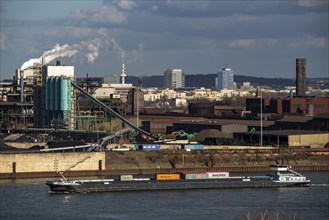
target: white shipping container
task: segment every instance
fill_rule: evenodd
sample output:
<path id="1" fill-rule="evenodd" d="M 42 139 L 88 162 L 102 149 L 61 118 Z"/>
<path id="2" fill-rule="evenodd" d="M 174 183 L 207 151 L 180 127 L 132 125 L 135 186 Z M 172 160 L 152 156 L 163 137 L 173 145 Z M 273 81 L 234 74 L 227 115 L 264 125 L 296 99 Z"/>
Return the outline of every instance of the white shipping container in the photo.
<path id="1" fill-rule="evenodd" d="M 151 179 L 149 178 L 133 178 L 134 181 L 148 181 Z"/>
<path id="2" fill-rule="evenodd" d="M 133 180 L 133 176 L 131 175 L 121 175 L 120 178 L 121 181 L 132 181 Z"/>
<path id="3" fill-rule="evenodd" d="M 213 179 L 228 178 L 229 176 L 229 172 L 207 172 L 208 178 Z"/>

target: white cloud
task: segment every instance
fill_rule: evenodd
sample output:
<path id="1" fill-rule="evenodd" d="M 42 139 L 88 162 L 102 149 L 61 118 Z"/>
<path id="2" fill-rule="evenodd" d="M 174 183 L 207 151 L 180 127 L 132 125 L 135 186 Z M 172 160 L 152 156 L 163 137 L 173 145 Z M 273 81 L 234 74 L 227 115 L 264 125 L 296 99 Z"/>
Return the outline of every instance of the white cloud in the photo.
<path id="1" fill-rule="evenodd" d="M 277 39 L 269 38 L 265 38 L 261 40 L 261 42 L 268 46 L 272 47 L 277 45 L 278 41 Z"/>
<path id="2" fill-rule="evenodd" d="M 229 47 L 234 48 L 247 48 L 252 46 L 255 47 L 257 46 L 265 48 L 268 47 L 273 47 L 277 45 L 278 41 L 278 39 L 270 38 L 260 38 L 258 39 L 240 39 L 228 41 L 228 43 Z"/>
<path id="3" fill-rule="evenodd" d="M 252 39 L 240 39 L 236 40 L 233 40 L 229 41 L 229 47 L 236 48 L 244 48 L 252 46 L 255 44 L 256 40 Z"/>
<path id="4" fill-rule="evenodd" d="M 328 5 L 329 2 L 326 0 L 298 0 L 298 6 L 303 7 L 309 8 L 311 7 L 315 7 L 319 6 Z"/>
<path id="5" fill-rule="evenodd" d="M 326 37 L 313 37 L 315 36 L 305 34 L 304 36 L 293 41 L 289 43 L 289 46 L 293 48 L 297 48 L 308 47 L 321 49 L 326 48 L 328 48 L 328 38 Z"/>
<path id="6" fill-rule="evenodd" d="M 159 7 L 155 5 L 154 4 L 151 8 L 151 11 L 155 12 L 156 11 L 160 8 Z"/>
<path id="7" fill-rule="evenodd" d="M 121 0 L 118 2 L 118 6 L 122 9 L 127 10 L 131 10 L 136 7 L 137 7 L 137 5 L 134 1 L 128 0 Z"/>
<path id="8" fill-rule="evenodd" d="M 112 5 L 102 5 L 101 7 L 84 10 L 78 9 L 73 12 L 72 15 L 73 20 L 80 22 L 84 25 L 88 25 L 90 22 L 97 23 L 106 23 L 119 24 L 124 23 L 127 19 L 124 13 L 121 11 L 116 7 Z"/>
<path id="9" fill-rule="evenodd" d="M 236 15 L 236 17 L 237 21 L 246 22 L 253 21 L 257 19 L 257 17 L 255 16 L 249 15 L 245 15 L 239 14 L 241 15 Z"/>
<path id="10" fill-rule="evenodd" d="M 107 23 L 108 22 L 116 24 L 120 24 L 126 21 L 126 16 L 120 11 L 117 8 L 108 6 L 103 6 L 92 14 L 90 18 L 93 22 Z"/>
<path id="11" fill-rule="evenodd" d="M 306 37 L 307 43 L 308 45 L 315 48 L 327 48 L 328 46 L 328 38 L 324 37 L 318 37 L 308 36 Z"/>

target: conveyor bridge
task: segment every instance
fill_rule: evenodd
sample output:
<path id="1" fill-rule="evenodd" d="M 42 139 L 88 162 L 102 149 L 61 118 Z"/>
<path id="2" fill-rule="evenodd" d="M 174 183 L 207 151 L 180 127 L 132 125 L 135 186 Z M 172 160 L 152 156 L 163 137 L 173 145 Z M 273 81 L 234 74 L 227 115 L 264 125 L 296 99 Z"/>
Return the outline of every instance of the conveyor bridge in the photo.
<path id="1" fill-rule="evenodd" d="M 111 108 L 106 105 L 96 98 L 92 96 L 92 95 L 85 91 L 80 87 L 73 82 L 71 82 L 72 86 L 91 100 L 95 102 L 97 104 L 102 107 L 109 113 L 113 116 L 119 119 L 125 124 L 127 125 L 134 130 L 140 133 L 152 138 L 156 140 L 158 139 L 158 137 L 140 128 L 133 124 L 129 121 L 123 117 Z M 113 138 L 113 134 L 112 136 L 111 134 L 107 140 Z M 102 143 L 98 143 L 101 145 L 104 144 Z M 103 146 L 99 146 L 101 147 Z"/>

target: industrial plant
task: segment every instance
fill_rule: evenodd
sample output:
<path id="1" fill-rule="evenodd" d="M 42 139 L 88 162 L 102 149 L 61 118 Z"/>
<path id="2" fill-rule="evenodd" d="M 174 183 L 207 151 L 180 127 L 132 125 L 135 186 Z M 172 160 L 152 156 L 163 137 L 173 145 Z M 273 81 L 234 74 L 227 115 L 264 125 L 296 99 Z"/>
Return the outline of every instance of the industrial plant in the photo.
<path id="1" fill-rule="evenodd" d="M 2 82 L 1 99 L 1 121 L 0 126 L 1 132 L 6 133 L 35 134 L 40 140 L 40 134 L 45 134 L 53 141 L 59 140 L 83 141 L 78 144 L 90 150 L 102 150 L 125 144 L 153 143 L 170 144 L 184 148 L 183 144 L 226 143 L 233 145 L 256 145 L 261 143 L 261 137 L 257 132 L 268 130 L 285 129 L 282 121 L 291 121 L 291 125 L 286 123 L 285 127 L 291 129 L 303 119 L 305 123 L 297 128 L 311 131 L 308 133 L 320 132 L 328 130 L 328 119 L 323 120 L 329 109 L 328 97 L 306 95 L 306 58 L 296 58 L 296 89 L 291 87 L 285 95 L 279 96 L 269 88 L 265 86 L 255 88 L 246 82 L 238 88 L 234 79 L 233 70 L 227 66 L 219 69 L 218 74 L 214 81 L 216 90 L 204 88 L 196 88 L 192 90 L 186 87 L 186 76 L 182 69 L 169 68 L 164 71 L 163 80 L 163 90 L 156 88 L 142 88 L 142 79 L 139 79 L 137 84 L 127 83 L 125 64 L 122 64 L 120 76 L 113 76 L 105 78 L 88 76 L 76 78 L 73 66 L 62 65 L 58 59 L 54 64 L 46 64 L 43 57 L 34 62 L 25 62 L 20 69 L 16 70 L 12 83 Z M 214 129 L 224 134 L 206 137 L 198 141 L 195 137 L 198 133 L 208 129 Z M 291 146 L 288 140 L 278 137 L 274 140 L 264 141 L 267 146 Z M 252 138 L 242 139 L 243 135 L 239 133 L 253 131 Z M 299 146 L 309 146 L 312 142 L 300 142 Z M 313 143 L 324 146 L 327 142 Z M 259 119 L 264 119 L 264 124 L 259 124 Z M 72 142 L 64 145 L 71 147 Z M 40 147 L 47 147 L 45 142 Z"/>
<path id="2" fill-rule="evenodd" d="M 131 169 L 128 173 L 135 172 L 137 168 L 141 173 L 156 172 L 161 168 L 173 169 L 191 167 L 201 167 L 204 172 L 223 163 L 233 165 L 237 162 L 233 152 L 244 152 L 247 156 L 241 156 L 240 161 L 251 166 L 247 171 L 254 171 L 252 163 L 255 159 L 265 167 L 268 160 L 283 160 L 282 152 L 295 151 L 301 157 L 328 155 L 329 103 L 328 91 L 311 90 L 306 83 L 306 58 L 296 59 L 296 85 L 276 90 L 267 86 L 254 85 L 250 82 L 237 83 L 231 67 L 220 68 L 213 78 L 212 87 L 195 88 L 186 86 L 190 76 L 185 74 L 181 68 L 167 68 L 159 80 L 162 87 L 143 86 L 143 78 L 139 77 L 134 81 L 127 76 L 125 63 L 121 65 L 121 74 L 107 77 L 94 77 L 87 73 L 85 77 L 76 77 L 74 66 L 63 65 L 58 59 L 54 64 L 46 63 L 42 57 L 33 62 L 24 63 L 21 68 L 16 70 L 12 81 L 1 81 L 0 122 L 1 137 L 0 142 L 1 157 L 6 161 L 0 176 L 23 177 L 30 177 L 54 170 L 59 174 L 64 171 L 68 174 L 72 168 L 72 175 L 89 175 L 92 170 L 92 175 L 112 174 L 111 169 Z M 28 161 L 46 161 L 45 165 L 33 167 L 22 167 L 22 159 L 13 158 L 5 156 L 16 152 L 28 153 L 32 156 Z M 70 166 L 64 166 L 65 161 L 57 156 L 70 155 Z M 316 161 L 319 170 L 328 169 L 321 161 Z M 297 157 L 285 155 L 285 159 Z M 229 154 L 228 158 L 224 159 L 222 155 Z"/>

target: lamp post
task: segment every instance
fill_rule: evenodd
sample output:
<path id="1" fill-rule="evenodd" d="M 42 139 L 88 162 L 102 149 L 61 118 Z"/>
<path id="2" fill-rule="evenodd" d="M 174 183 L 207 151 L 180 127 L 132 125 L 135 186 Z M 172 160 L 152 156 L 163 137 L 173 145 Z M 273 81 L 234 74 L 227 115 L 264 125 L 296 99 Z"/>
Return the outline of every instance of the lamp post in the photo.
<path id="1" fill-rule="evenodd" d="M 261 117 L 260 115 L 261 119 L 260 134 L 260 146 L 263 146 L 263 117 L 262 112 L 263 114 L 263 110 L 262 107 L 263 109 L 262 96 L 262 90 L 260 87 L 260 113 Z"/>

